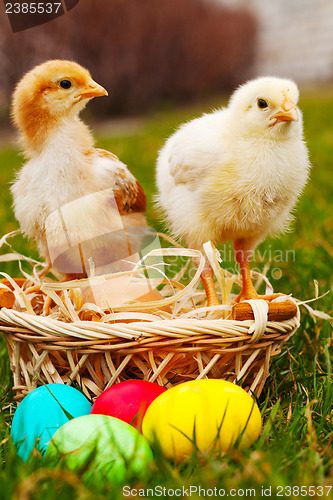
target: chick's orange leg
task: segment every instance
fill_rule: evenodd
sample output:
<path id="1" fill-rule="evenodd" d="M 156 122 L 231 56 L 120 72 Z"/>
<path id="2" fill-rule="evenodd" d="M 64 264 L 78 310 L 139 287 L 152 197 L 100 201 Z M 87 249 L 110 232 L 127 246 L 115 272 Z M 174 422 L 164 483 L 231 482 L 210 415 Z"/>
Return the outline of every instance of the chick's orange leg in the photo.
<path id="1" fill-rule="evenodd" d="M 45 316 L 49 315 L 50 309 L 52 302 L 52 298 L 46 295 L 44 298 L 43 309 L 43 316 Z M 26 289 L 25 292 L 27 294 L 40 292 L 41 290 L 41 285 L 35 285 Z"/>
<path id="2" fill-rule="evenodd" d="M 43 309 L 43 316 L 45 316 L 49 315 L 51 306 L 53 300 L 50 296 L 46 296 L 44 300 Z M 65 279 L 60 282 L 63 282 L 70 281 L 87 277 L 87 275 L 86 274 L 70 273 L 72 274 L 67 274 L 65 275 Z M 61 292 L 57 292 L 55 293 L 59 293 Z"/>
<path id="3" fill-rule="evenodd" d="M 47 316 L 50 314 L 50 310 L 52 303 L 53 299 L 49 296 L 45 295 L 44 299 L 43 308 L 43 316 Z M 79 274 L 66 274 L 66 278 L 61 282 L 69 281 L 82 278 L 83 275 Z M 36 285 L 28 288 L 28 289 L 24 292 L 28 294 L 31 293 L 40 292 L 41 286 L 42 285 Z"/>
<path id="4" fill-rule="evenodd" d="M 250 262 L 252 255 L 252 250 L 248 250 L 243 248 L 236 243 L 234 244 L 235 256 L 236 260 L 239 264 L 242 276 L 243 285 L 240 293 L 235 300 L 236 303 L 246 300 L 255 299 L 262 299 L 270 301 L 282 295 L 278 293 L 269 295 L 259 295 L 255 289 L 252 281 L 250 269 Z"/>
<path id="5" fill-rule="evenodd" d="M 50 296 L 46 296 L 44 299 L 43 308 L 43 316 L 48 316 L 50 314 L 50 310 L 52 302 L 52 298 Z"/>
<path id="6" fill-rule="evenodd" d="M 220 304 L 217 296 L 215 287 L 214 282 L 214 276 L 213 271 L 210 267 L 208 268 L 209 267 L 205 268 L 201 274 L 201 278 L 206 293 L 207 299 L 207 307 L 215 306 Z"/>

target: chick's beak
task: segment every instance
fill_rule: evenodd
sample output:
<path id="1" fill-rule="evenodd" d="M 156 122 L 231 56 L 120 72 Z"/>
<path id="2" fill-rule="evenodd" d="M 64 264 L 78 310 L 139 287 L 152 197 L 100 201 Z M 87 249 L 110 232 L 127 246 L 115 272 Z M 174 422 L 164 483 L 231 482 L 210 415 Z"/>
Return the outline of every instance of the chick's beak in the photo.
<path id="1" fill-rule="evenodd" d="M 273 115 L 271 119 L 276 121 L 273 123 L 276 123 L 280 121 L 298 121 L 299 117 L 298 116 L 297 107 L 290 101 L 288 97 L 286 97 L 279 111 Z"/>
<path id="2" fill-rule="evenodd" d="M 88 99 L 100 96 L 107 96 L 108 92 L 100 85 L 93 80 L 91 78 L 86 84 L 85 88 L 78 93 L 75 97 L 81 100 L 84 99 Z"/>

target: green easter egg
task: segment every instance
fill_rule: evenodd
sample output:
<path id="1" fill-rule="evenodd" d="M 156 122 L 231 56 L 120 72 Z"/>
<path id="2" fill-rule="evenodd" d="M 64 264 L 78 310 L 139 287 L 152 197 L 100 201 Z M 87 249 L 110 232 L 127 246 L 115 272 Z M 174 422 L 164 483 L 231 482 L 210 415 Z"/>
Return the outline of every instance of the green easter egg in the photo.
<path id="1" fill-rule="evenodd" d="M 140 479 L 146 478 L 149 472 L 149 466 L 153 459 L 152 452 L 145 438 L 132 426 L 116 418 L 98 414 L 92 414 L 76 418 L 71 420 L 61 427 L 53 436 L 46 453 L 45 457 L 56 464 L 80 474 L 84 480 L 107 481 L 118 484 L 123 482 L 130 475 Z"/>

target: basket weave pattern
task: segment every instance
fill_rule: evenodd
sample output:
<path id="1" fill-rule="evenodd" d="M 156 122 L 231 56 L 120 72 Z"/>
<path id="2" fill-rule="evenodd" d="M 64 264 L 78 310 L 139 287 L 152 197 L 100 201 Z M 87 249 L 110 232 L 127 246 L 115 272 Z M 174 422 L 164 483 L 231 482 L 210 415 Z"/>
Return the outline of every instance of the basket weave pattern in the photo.
<path id="1" fill-rule="evenodd" d="M 180 319 L 112 324 L 90 321 L 66 322 L 3 308 L 0 312 L 0 328 L 6 338 L 14 380 L 15 399 L 20 400 L 29 392 L 41 384 L 41 380 L 46 383 L 76 383 L 88 397 L 93 399 L 113 384 L 129 379 L 140 379 L 156 382 L 167 387 L 189 380 L 208 378 L 221 378 L 241 383 L 243 387 L 259 396 L 269 373 L 271 358 L 278 353 L 282 344 L 286 342 L 299 326 L 299 312 L 293 319 L 280 322 L 268 322 L 263 301 L 253 303 L 254 320 L 239 321 L 233 320 Z"/>

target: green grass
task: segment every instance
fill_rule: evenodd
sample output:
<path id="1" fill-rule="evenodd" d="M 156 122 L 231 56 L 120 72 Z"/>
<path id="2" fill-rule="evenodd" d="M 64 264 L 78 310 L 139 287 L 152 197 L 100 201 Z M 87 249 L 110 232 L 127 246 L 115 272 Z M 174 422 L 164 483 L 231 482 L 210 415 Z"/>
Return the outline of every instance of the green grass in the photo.
<path id="1" fill-rule="evenodd" d="M 272 488 L 270 497 L 275 498 L 280 490 L 282 497 L 299 498 L 310 498 L 312 490 L 301 490 L 301 486 L 333 486 L 333 442 L 332 330 L 328 321 L 314 320 L 303 307 L 301 326 L 279 355 L 274 358 L 269 379 L 258 402 L 265 424 L 261 438 L 247 451 L 234 450 L 220 460 L 209 457 L 195 457 L 180 466 L 166 460 L 155 449 L 156 461 L 152 474 L 145 484 L 127 483 L 136 488 L 162 486 L 167 490 L 193 486 L 231 490 L 243 489 L 234 497 L 247 496 L 245 490 L 255 489 L 257 499 L 262 497 L 262 489 Z M 321 294 L 332 289 L 333 234 L 333 171 L 332 167 L 333 147 L 333 98 L 325 95 L 318 98 L 310 94 L 304 96 L 300 104 L 304 114 L 305 134 L 313 167 L 311 178 L 297 207 L 293 230 L 278 239 L 269 239 L 260 246 L 260 254 L 273 255 L 272 270 L 275 266 L 282 270 L 282 277 L 269 275 L 276 290 L 289 293 L 303 300 L 314 297 L 314 279 L 318 282 Z M 1 400 L 0 433 L 0 446 L 2 461 L 0 472 L 0 499 L 51 499 L 122 498 L 122 489 L 109 484 L 83 485 L 75 474 L 60 472 L 37 459 L 26 465 L 21 462 L 8 438 L 12 410 L 11 376 L 5 344 L 0 342 L 0 394 Z M 148 197 L 148 218 L 152 226 L 162 229 L 151 199 L 155 191 L 153 170 L 157 151 L 178 124 L 206 110 L 207 106 L 192 109 L 161 112 L 148 118 L 145 124 L 134 134 L 114 137 L 98 136 L 98 145 L 114 152 L 125 162 L 140 181 Z M 0 151 L 0 180 L 2 192 L 0 203 L 1 235 L 18 228 L 10 207 L 9 183 L 22 162 L 16 150 L 8 148 Z M 12 243 L 18 251 L 37 257 L 33 244 L 18 236 Z M 332 292 L 311 306 L 332 314 Z M 14 276 L 19 274 L 17 263 L 8 263 L 1 268 Z M 332 492 L 327 496 L 328 488 L 321 490 L 317 488 L 315 497 L 333 498 Z M 259 254 L 255 265 L 261 269 L 265 262 L 260 262 Z M 226 266 L 234 267 L 233 259 L 227 258 Z M 277 255 L 283 255 L 282 263 L 276 259 Z M 193 493 L 191 498 L 200 498 L 198 494 Z M 171 492 L 165 496 L 172 498 Z"/>

